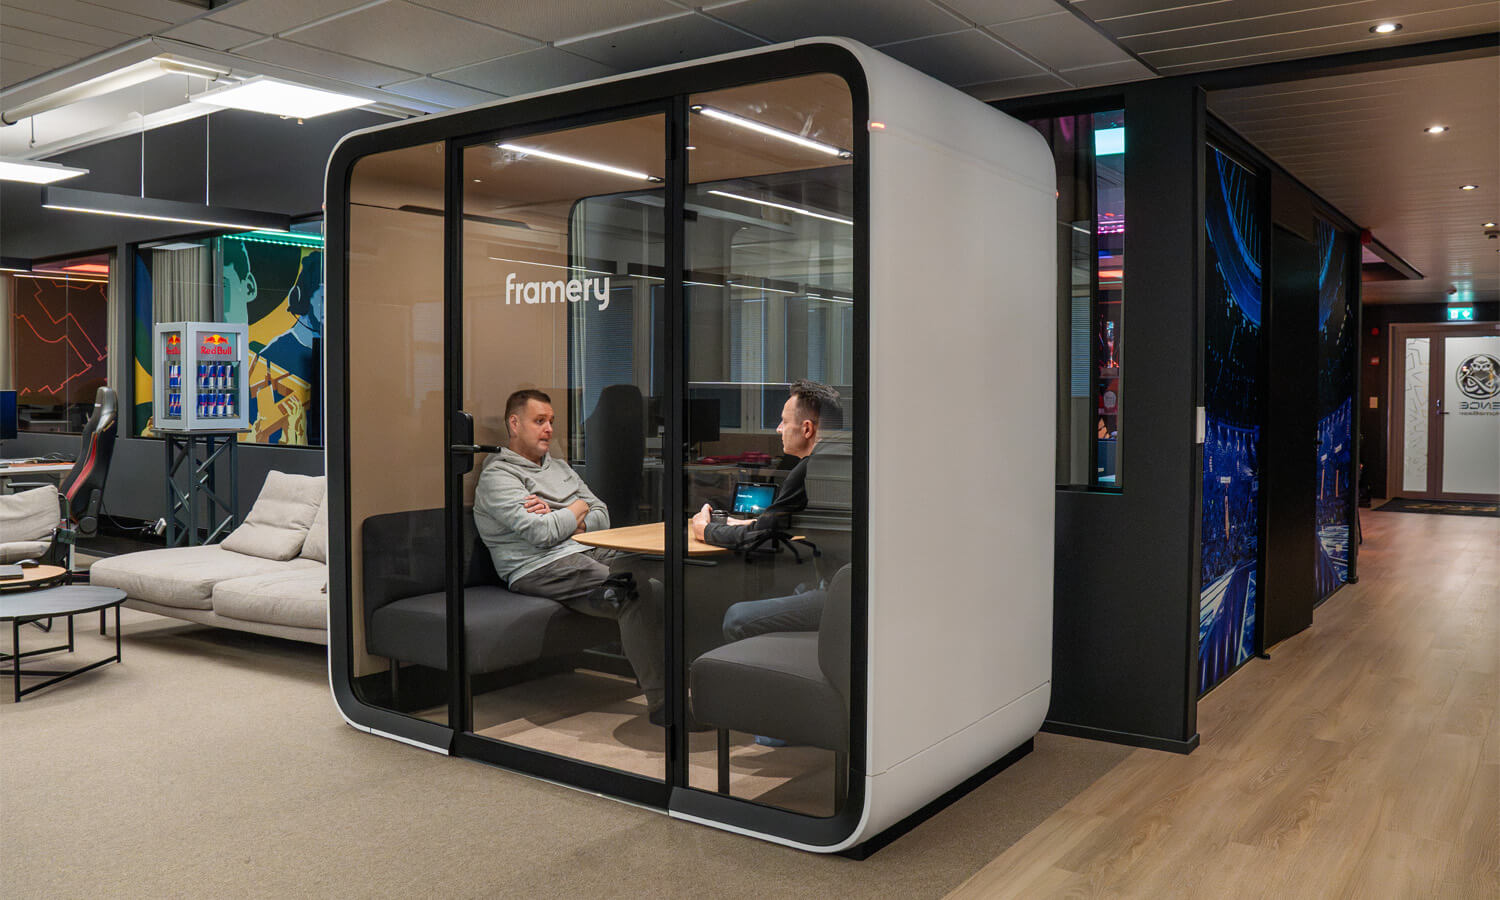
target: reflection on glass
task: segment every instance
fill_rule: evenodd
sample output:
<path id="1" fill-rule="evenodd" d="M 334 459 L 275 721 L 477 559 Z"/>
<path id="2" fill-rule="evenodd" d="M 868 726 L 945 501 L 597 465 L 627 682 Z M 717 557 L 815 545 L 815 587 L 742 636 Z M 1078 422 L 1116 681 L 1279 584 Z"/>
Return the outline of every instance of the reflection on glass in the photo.
<path id="1" fill-rule="evenodd" d="M 30 272 L 4 276 L 10 283 L 10 291 L 0 291 L 0 337 L 11 386 L 17 391 L 19 427 L 21 431 L 79 433 L 92 411 L 97 390 L 106 384 L 109 364 L 108 337 L 110 257 L 109 253 L 34 263 Z M 151 335 L 148 327 L 144 341 L 149 351 Z"/>
<path id="2" fill-rule="evenodd" d="M 691 736 L 689 785 L 812 815 L 834 814 L 847 778 L 849 645 L 847 574 L 834 578 L 850 561 L 852 501 L 851 428 L 861 386 L 854 384 L 854 205 L 852 105 L 847 85 L 835 76 L 815 75 L 691 96 L 685 300 L 690 458 L 685 474 L 686 511 L 702 563 L 685 570 L 684 633 L 691 706 L 700 726 L 715 730 Z M 720 728 L 728 745 L 728 768 L 722 770 L 715 750 Z"/>
<path id="3" fill-rule="evenodd" d="M 348 326 L 348 424 L 353 680 L 364 701 L 442 723 L 448 721 L 443 506 L 444 419 L 443 402 L 443 258 L 444 156 L 441 142 L 367 156 L 354 164 L 349 181 Z"/>
<path id="4" fill-rule="evenodd" d="M 479 735 L 658 780 L 665 778 L 664 679 L 662 458 L 658 427 L 665 368 L 661 326 L 664 249 L 665 118 L 655 115 L 473 144 L 463 151 L 463 409 L 474 417 L 476 443 L 504 448 L 479 458 L 464 483 L 465 512 L 477 536 L 472 552 L 485 553 L 510 594 L 495 593 L 491 584 L 465 584 L 474 731 Z"/>
<path id="5" fill-rule="evenodd" d="M 1123 109 L 1029 122 L 1049 140 L 1058 172 L 1058 274 L 1060 347 L 1058 377 L 1057 483 L 1061 486 L 1123 487 L 1120 444 L 1123 416 L 1124 322 L 1124 165 L 1125 133 Z"/>

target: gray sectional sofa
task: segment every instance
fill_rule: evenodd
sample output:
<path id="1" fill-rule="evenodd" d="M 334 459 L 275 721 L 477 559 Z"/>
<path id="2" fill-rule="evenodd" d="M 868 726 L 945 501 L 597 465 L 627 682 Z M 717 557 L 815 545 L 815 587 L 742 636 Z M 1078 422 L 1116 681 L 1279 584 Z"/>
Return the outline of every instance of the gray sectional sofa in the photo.
<path id="1" fill-rule="evenodd" d="M 89 568 L 92 584 L 119 588 L 127 594 L 126 607 L 199 623 L 321 644 L 327 644 L 327 506 L 325 478 L 272 472 L 245 521 L 218 545 L 168 548 L 132 553 L 99 560 Z"/>

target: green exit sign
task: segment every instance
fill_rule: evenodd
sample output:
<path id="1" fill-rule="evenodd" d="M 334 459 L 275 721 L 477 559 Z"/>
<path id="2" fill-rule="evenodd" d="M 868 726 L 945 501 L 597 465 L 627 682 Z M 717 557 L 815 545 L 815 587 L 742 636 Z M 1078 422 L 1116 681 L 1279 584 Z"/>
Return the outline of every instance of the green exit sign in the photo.
<path id="1" fill-rule="evenodd" d="M 1450 321 L 1473 321 L 1474 317 L 1474 310 L 1472 306 L 1466 307 L 1447 307 L 1447 319 Z"/>

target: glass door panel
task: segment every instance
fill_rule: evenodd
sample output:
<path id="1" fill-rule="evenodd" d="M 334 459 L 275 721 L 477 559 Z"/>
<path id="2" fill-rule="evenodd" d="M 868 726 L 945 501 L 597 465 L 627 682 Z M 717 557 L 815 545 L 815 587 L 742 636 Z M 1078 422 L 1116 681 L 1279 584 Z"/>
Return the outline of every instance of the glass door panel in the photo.
<path id="1" fill-rule="evenodd" d="M 1442 448 L 1441 493 L 1445 495 L 1500 495 L 1500 336 L 1444 337 L 1444 367 L 1447 377 L 1443 379 L 1441 408 Z"/>
<path id="2" fill-rule="evenodd" d="M 846 82 L 832 75 L 812 75 L 689 96 L 689 184 L 685 190 L 686 438 L 691 450 L 684 474 L 685 502 L 695 538 L 684 576 L 684 641 L 691 709 L 700 724 L 727 731 L 727 770 L 720 761 L 712 731 L 690 735 L 688 785 L 819 817 L 835 814 L 847 773 L 850 636 L 847 615 L 823 614 L 848 605 L 848 591 L 834 589 L 834 575 L 852 560 L 852 424 L 863 386 L 855 383 L 853 103 Z"/>
<path id="3" fill-rule="evenodd" d="M 662 475 L 660 388 L 665 372 L 659 290 L 664 283 L 666 115 L 647 115 L 558 130 L 486 140 L 462 150 L 461 409 L 472 416 L 478 455 L 460 490 L 474 553 L 488 553 L 494 572 L 465 571 L 465 612 L 474 733 L 485 737 L 662 781 L 666 773 L 665 732 L 650 715 L 663 701 L 664 673 Z M 496 575 L 511 593 L 495 592 Z"/>
<path id="4" fill-rule="evenodd" d="M 444 545 L 443 275 L 445 146 L 441 142 L 370 155 L 354 164 L 349 182 L 348 327 L 348 431 L 352 624 L 352 681 L 366 704 L 393 709 L 445 725 L 448 720 Z M 403 622 L 401 617 L 418 608 L 419 618 Z"/>
<path id="5" fill-rule="evenodd" d="M 1424 495 L 1428 490 L 1429 405 L 1430 339 L 1426 337 L 1406 339 L 1404 349 L 1404 389 L 1402 473 L 1402 491 Z"/>

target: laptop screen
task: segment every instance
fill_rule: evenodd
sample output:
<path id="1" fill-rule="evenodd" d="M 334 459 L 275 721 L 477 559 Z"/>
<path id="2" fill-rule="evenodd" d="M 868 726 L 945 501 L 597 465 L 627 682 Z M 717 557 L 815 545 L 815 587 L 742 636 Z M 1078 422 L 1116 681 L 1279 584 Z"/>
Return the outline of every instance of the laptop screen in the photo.
<path id="1" fill-rule="evenodd" d="M 732 511 L 734 515 L 751 517 L 758 516 L 770 506 L 774 499 L 776 488 L 774 484 L 746 482 L 737 482 Z"/>

